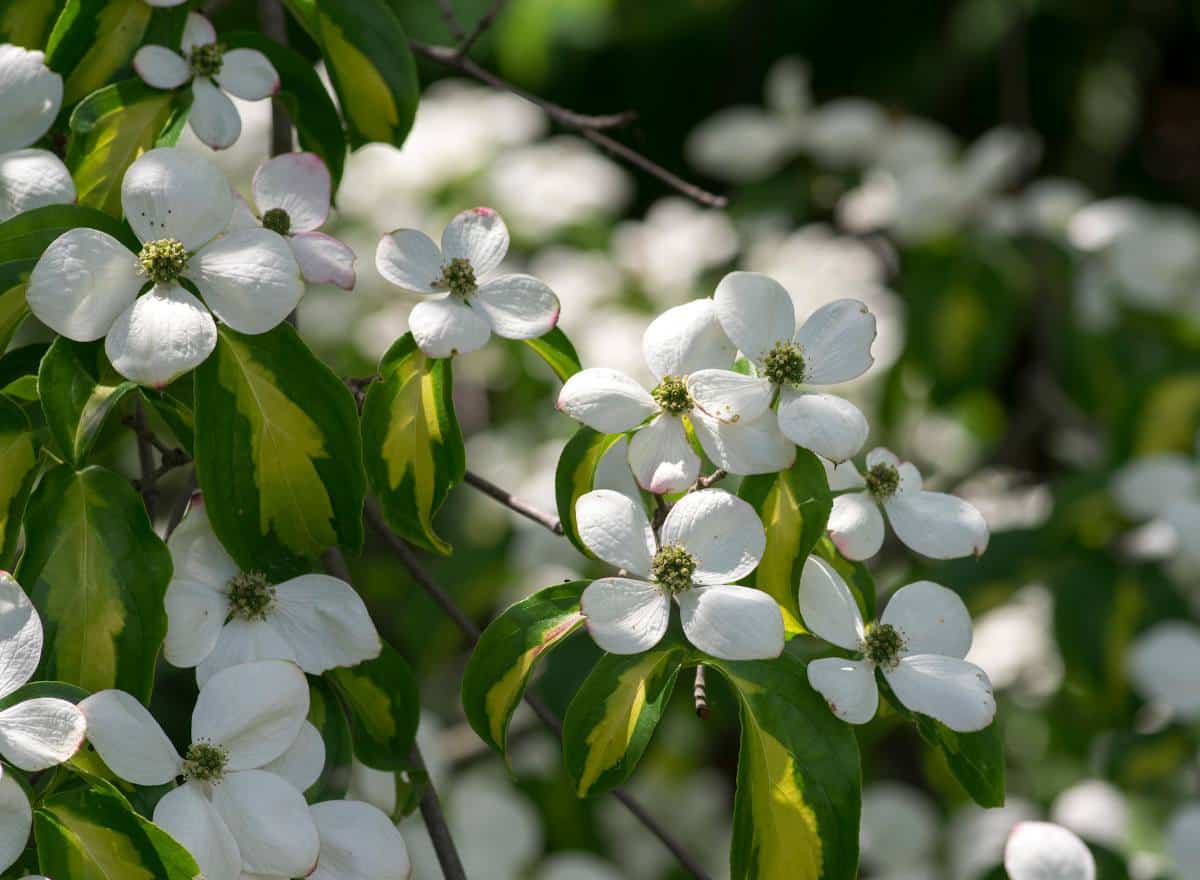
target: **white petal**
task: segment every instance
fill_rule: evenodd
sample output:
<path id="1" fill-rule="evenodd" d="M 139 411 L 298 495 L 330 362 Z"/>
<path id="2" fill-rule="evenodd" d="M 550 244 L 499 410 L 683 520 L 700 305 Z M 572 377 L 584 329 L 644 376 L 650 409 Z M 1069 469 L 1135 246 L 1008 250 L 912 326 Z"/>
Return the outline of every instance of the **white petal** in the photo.
<path id="1" fill-rule="evenodd" d="M 859 607 L 850 589 L 840 574 L 827 561 L 810 555 L 805 561 L 798 592 L 799 610 L 806 626 L 810 632 L 828 642 L 848 650 L 859 650 L 863 636 L 864 624 Z"/>
<path id="2" fill-rule="evenodd" d="M 241 132 L 241 117 L 229 96 L 222 91 L 208 78 L 200 77 L 192 82 L 193 101 L 189 118 L 189 124 L 193 132 L 200 141 L 214 150 L 226 149 L 236 142 Z"/>
<path id="3" fill-rule="evenodd" d="M 105 690 L 81 700 L 78 707 L 86 719 L 88 739 L 107 766 L 120 778 L 138 785 L 159 785 L 171 781 L 181 771 L 181 758 L 151 713 L 133 695 L 117 690 Z"/>
<path id="4" fill-rule="evenodd" d="M 732 363 L 736 352 L 717 319 L 712 299 L 699 299 L 666 310 L 650 323 L 643 335 L 643 355 L 652 373 L 660 380 L 666 375 L 685 376 L 698 370 L 726 368 Z"/>
<path id="5" fill-rule="evenodd" d="M 478 207 L 458 213 L 442 232 L 441 249 L 446 260 L 461 258 L 469 261 L 478 281 L 498 266 L 506 254 L 509 246 L 509 233 L 500 215 L 490 208 Z"/>
<path id="6" fill-rule="evenodd" d="M 274 209 L 283 210 L 289 216 L 291 233 L 315 230 L 324 224 L 329 215 L 331 195 L 331 177 L 323 160 L 312 152 L 290 152 L 268 159 L 259 166 L 254 175 L 252 185 L 254 201 L 260 215 Z"/>
<path id="7" fill-rule="evenodd" d="M 1195 673 L 1200 667 L 1200 629 L 1189 622 L 1173 620 L 1157 624 L 1138 637 L 1133 644 L 1126 659 L 1129 678 L 1135 690 L 1146 699 L 1169 706 L 1188 720 L 1200 718 L 1200 677 Z"/>
<path id="8" fill-rule="evenodd" d="M 681 545 L 697 559 L 697 566 L 692 579 L 695 583 L 708 585 L 732 583 L 748 575 L 760 561 L 766 545 L 765 531 L 757 514 L 749 503 L 721 489 L 704 489 L 687 495 L 674 505 L 662 525 L 660 533 L 660 546 Z"/>
<path id="9" fill-rule="evenodd" d="M 227 774 L 221 784 L 213 788 L 213 805 L 235 839 L 242 858 L 244 871 L 290 877 L 305 877 L 313 870 L 318 858 L 319 842 L 316 828 L 302 794 L 282 778 L 266 771 L 248 770 Z"/>
<path id="10" fill-rule="evenodd" d="M 26 847 L 32 824 L 32 811 L 24 790 L 9 774 L 5 773 L 0 778 L 0 872 L 4 871 L 18 859 Z"/>
<path id="11" fill-rule="evenodd" d="M 470 298 L 472 305 L 487 316 L 495 333 L 507 339 L 528 339 L 540 337 L 555 327 L 558 321 L 560 310 L 559 300 L 552 290 L 540 280 L 528 275 L 505 275 L 488 282 L 480 287 Z"/>
<path id="12" fill-rule="evenodd" d="M 108 234 L 89 228 L 79 227 L 63 233 L 47 247 L 32 270 L 26 293 L 27 304 L 35 316 L 54 331 L 75 341 L 93 341 L 104 336 L 117 318 L 133 301 L 145 280 L 139 273 L 137 260 L 127 247 Z"/>
<path id="13" fill-rule="evenodd" d="M 377 770 L 362 764 L 357 758 L 352 758 L 349 787 L 346 793 L 346 799 L 364 802 L 374 806 L 389 816 L 393 815 L 397 808 L 397 797 L 396 776 L 394 772 Z"/>
<path id="14" fill-rule="evenodd" d="M 414 306 L 408 318 L 409 327 L 419 348 L 429 357 L 444 358 L 476 351 L 487 343 L 491 334 L 490 323 L 485 316 L 456 297 L 451 296 L 441 299 L 423 301 Z"/>
<path id="15" fill-rule="evenodd" d="M 893 668 L 883 671 L 898 699 L 910 710 L 933 717 L 956 732 L 971 732 L 981 730 L 991 723 L 995 715 L 996 707 L 991 685 L 985 672 L 973 664 L 957 658 L 933 654 L 916 654 L 903 657 Z"/>
<path id="16" fill-rule="evenodd" d="M 296 662 L 295 650 L 290 641 L 285 638 L 272 620 L 247 620 L 235 618 L 225 623 L 213 648 L 207 657 L 196 666 L 197 685 L 202 689 L 215 674 L 241 664 L 264 660 L 283 660 Z"/>
<path id="17" fill-rule="evenodd" d="M 640 487 L 655 494 L 682 491 L 691 486 L 699 476 L 700 458 L 691 447 L 680 418 L 661 414 L 634 434 L 629 444 L 629 464 Z"/>
<path id="18" fill-rule="evenodd" d="M 865 480 L 853 462 L 848 460 L 834 466 L 829 460 L 821 459 L 831 491 L 837 492 L 849 489 L 860 489 L 865 488 Z"/>
<path id="19" fill-rule="evenodd" d="M 219 168 L 206 158 L 172 148 L 149 150 L 132 163 L 123 178 L 121 199 L 124 215 L 140 241 L 147 242 L 166 238 L 179 240 L 190 253 L 226 229 L 233 214 L 234 202 L 231 188 Z"/>
<path id="20" fill-rule="evenodd" d="M 902 587 L 890 599 L 880 621 L 898 629 L 905 642 L 904 652 L 912 654 L 938 654 L 962 659 L 966 657 L 972 643 L 972 629 L 970 615 L 961 598 L 951 590 L 930 581 L 918 581 Z"/>
<path id="21" fill-rule="evenodd" d="M 53 153 L 43 149 L 25 149 L 0 154 L 0 221 L 7 220 L 23 212 L 54 204 L 70 204 L 76 200 L 76 191 L 69 171 L 60 159 Z"/>
<path id="22" fill-rule="evenodd" d="M 971 504 L 955 496 L 942 493 L 920 491 L 894 497 L 885 503 L 885 509 L 893 529 L 899 539 L 909 547 L 917 552 L 935 559 L 948 559 L 981 554 L 986 550 L 989 538 L 988 527 L 981 513 Z"/>
<path id="23" fill-rule="evenodd" d="M 1200 540 L 1196 540 L 1200 533 L 1200 497 L 1188 499 L 1180 499 L 1167 506 L 1162 516 L 1163 521 L 1173 529 L 1177 538 L 1180 561 L 1187 567 L 1200 569 Z"/>
<path id="24" fill-rule="evenodd" d="M 874 362 L 870 349 L 876 335 L 876 319 L 864 303 L 853 299 L 842 299 L 827 304 L 813 313 L 797 331 L 796 338 L 805 361 L 804 381 L 811 384 L 828 385 L 850 381 L 866 372 Z"/>
<path id="25" fill-rule="evenodd" d="M 368 804 L 352 801 L 330 801 L 314 805 L 311 810 L 320 838 L 320 858 L 317 869 L 311 876 L 312 880 L 408 880 L 412 870 L 404 840 L 388 816 Z"/>
<path id="26" fill-rule="evenodd" d="M 874 556 L 882 546 L 884 537 L 884 519 L 872 496 L 866 492 L 837 496 L 834 501 L 827 525 L 827 530 L 831 539 L 843 556 L 851 560 L 860 561 Z"/>
<path id="27" fill-rule="evenodd" d="M 208 306 L 220 320 L 239 332 L 253 334 L 266 332 L 281 323 L 299 302 L 304 290 L 299 267 L 286 240 L 270 230 L 256 228 L 229 232 L 202 248 L 189 262 L 187 277 L 196 285 Z"/>
<path id="28" fill-rule="evenodd" d="M 1084 842 L 1069 830 L 1053 823 L 1025 821 L 1017 824 L 1009 835 L 1004 854 L 1004 866 L 1010 880 L 1096 880 L 1096 867 L 1094 857 Z"/>
<path id="29" fill-rule="evenodd" d="M 353 250 L 341 241 L 321 232 L 309 231 L 293 235 L 288 240 L 304 279 L 311 283 L 331 283 L 345 290 L 353 289 L 356 282 L 355 264 L 356 258 Z"/>
<path id="30" fill-rule="evenodd" d="M 43 630 L 40 618 L 32 603 L 20 586 L 9 574 L 0 571 L 0 698 L 6 697 L 30 680 L 38 665 L 43 645 Z"/>
<path id="31" fill-rule="evenodd" d="M 212 531 L 202 503 L 193 502 L 192 509 L 172 534 L 168 543 L 175 569 L 164 599 L 168 620 L 168 629 L 164 646 L 164 657 L 173 665 L 180 667 L 194 667 L 212 653 L 230 608 L 225 593 L 228 582 L 239 573 L 239 568 L 228 555 Z"/>
<path id="32" fill-rule="evenodd" d="M 317 675 L 336 667 L 348 667 L 378 656 L 382 648 L 381 640 L 364 603 L 357 592 L 346 582 L 334 577 L 316 573 L 299 576 L 278 585 L 276 606 L 271 615 L 271 623 L 291 645 L 298 665 L 307 673 Z"/>
<path id="33" fill-rule="evenodd" d="M 611 490 L 594 490 L 583 495 L 576 501 L 575 514 L 578 531 L 585 545 L 602 560 L 631 574 L 645 576 L 649 574 L 652 558 L 656 548 L 653 530 L 640 503 L 621 493 Z"/>
<path id="34" fill-rule="evenodd" d="M 594 581 L 585 589 L 581 599 L 581 609 L 592 637 L 603 650 L 616 654 L 635 654 L 652 648 L 662 639 L 668 626 L 670 610 L 670 599 L 657 585 L 627 578 L 606 578 Z"/>
<path id="35" fill-rule="evenodd" d="M 220 71 L 213 78 L 223 91 L 244 100 L 255 101 L 269 97 L 280 89 L 280 77 L 271 63 L 263 53 L 253 49 L 236 48 L 224 52 Z M 260 204 L 260 210 L 264 210 Z"/>
<path id="36" fill-rule="evenodd" d="M 795 309 L 790 295 L 778 282 L 764 275 L 748 272 L 734 272 L 725 276 L 718 285 L 713 297 L 717 316 L 725 332 L 736 347 L 755 363 L 761 363 L 764 356 L 778 342 L 792 342 L 795 330 Z"/>
<path id="37" fill-rule="evenodd" d="M 858 661 L 839 658 L 823 658 L 810 661 L 807 668 L 808 679 L 813 688 L 824 697 L 834 715 L 850 724 L 865 724 L 875 716 L 878 705 L 878 689 L 874 677 L 874 666 L 866 661 Z"/>
<path id="38" fill-rule="evenodd" d="M 897 469 L 900 479 L 896 495 L 901 496 L 918 493 L 923 489 L 923 481 L 920 473 L 912 462 L 902 462 Z"/>
<path id="39" fill-rule="evenodd" d="M 420 293 L 437 293 L 436 285 L 442 274 L 443 256 L 437 245 L 421 231 L 410 229 L 398 229 L 382 236 L 376 249 L 376 268 L 384 279 L 404 289 Z"/>
<path id="40" fill-rule="evenodd" d="M 1147 519 L 1157 516 L 1173 501 L 1195 495 L 1200 487 L 1200 469 L 1191 458 L 1180 453 L 1163 453 L 1134 460 L 1120 470 L 1113 481 L 1112 490 L 1117 504 L 1126 515 L 1136 519 Z"/>
<path id="41" fill-rule="evenodd" d="M 855 405 L 840 397 L 831 394 L 800 392 L 785 388 L 781 395 L 778 411 L 778 421 L 781 431 L 794 443 L 836 463 L 845 461 L 859 452 L 869 436 L 869 426 L 864 415 Z"/>
<path id="42" fill-rule="evenodd" d="M 752 421 L 743 420 L 736 423 L 723 422 L 694 409 L 689 417 L 695 434 L 706 454 L 717 466 L 735 475 L 743 475 L 772 473 L 789 468 L 795 460 L 796 448 L 794 443 L 786 438 L 779 429 L 776 415 L 768 411 Z"/>
<path id="43" fill-rule="evenodd" d="M 256 228 L 261 226 L 259 219 L 255 214 L 246 200 L 240 193 L 234 192 L 234 212 L 226 231 L 242 229 Z"/>
<path id="44" fill-rule="evenodd" d="M 189 12 L 186 21 L 181 43 L 182 51 L 186 54 L 190 54 L 192 50 L 198 46 L 213 44 L 217 41 L 217 34 L 211 22 L 205 17 L 197 13 Z"/>
<path id="45" fill-rule="evenodd" d="M 324 741 L 320 733 L 314 725 L 306 721 L 302 724 L 298 737 L 292 746 L 279 757 L 264 765 L 263 769 L 283 778 L 299 791 L 304 792 L 317 782 L 324 768 L 326 753 Z"/>
<path id="46" fill-rule="evenodd" d="M 157 45 L 144 45 L 135 54 L 132 64 L 136 73 L 146 84 L 159 89 L 175 89 L 187 82 L 193 77 L 187 61 L 177 53 L 165 47 Z"/>
<path id="47" fill-rule="evenodd" d="M 189 783 L 174 789 L 163 796 L 156 805 L 153 816 L 153 822 L 169 833 L 190 852 L 195 859 L 205 880 L 237 880 L 241 877 L 242 859 L 236 841 L 215 808 L 203 792 L 199 784 Z"/>
<path id="48" fill-rule="evenodd" d="M 658 407 L 649 392 L 633 379 L 621 372 L 606 368 L 588 368 L 572 375 L 563 386 L 557 400 L 557 408 L 572 418 L 598 431 L 606 433 L 619 433 L 632 429 L 658 411 Z"/>
<path id="49" fill-rule="evenodd" d="M 692 644 L 709 655 L 726 660 L 749 660 L 778 657 L 784 646 L 784 625 L 781 611 L 773 598 L 760 590 L 736 585 L 695 586 L 677 595 L 685 635 Z"/>
<path id="50" fill-rule="evenodd" d="M 902 466 L 902 461 L 893 453 L 889 450 L 883 447 L 876 447 L 869 451 L 866 457 L 866 463 L 868 470 L 878 465 L 885 464 L 898 469 Z"/>
<path id="51" fill-rule="evenodd" d="M 704 369 L 690 374 L 687 383 L 688 391 L 696 405 L 707 414 L 726 422 L 734 423 L 755 420 L 768 409 L 774 394 L 774 386 L 764 378 L 746 375 L 723 369 Z"/>
<path id="52" fill-rule="evenodd" d="M 202 363 L 216 347 L 217 329 L 210 313 L 196 297 L 177 284 L 155 285 L 147 294 L 139 297 L 116 319 L 105 340 L 105 351 L 112 364 L 125 378 L 160 389 Z"/>
<path id="53" fill-rule="evenodd" d="M 304 675 L 296 665 L 287 661 L 267 660 L 232 667 L 217 673 L 201 688 L 192 716 L 192 741 L 206 740 L 226 748 L 229 757 L 228 768 L 235 771 L 258 767 L 278 757 L 293 744 L 309 710 L 309 689 Z"/>
<path id="54" fill-rule="evenodd" d="M 1166 829 L 1167 850 L 1182 877 L 1195 877 L 1200 871 L 1200 804 L 1194 802 L 1179 809 L 1171 818 Z"/>
<path id="55" fill-rule="evenodd" d="M 30 51 L 11 44 L 0 45 L 0 153 L 29 146 L 48 131 L 61 106 L 63 83 L 61 76 L 47 68 L 42 51 Z"/>
<path id="56" fill-rule="evenodd" d="M 37 698 L 27 700 L 0 712 L 0 754 L 17 767 L 29 771 L 40 771 L 64 762 L 74 755 L 84 740 L 86 723 L 84 716 L 74 704 L 58 698 Z"/>

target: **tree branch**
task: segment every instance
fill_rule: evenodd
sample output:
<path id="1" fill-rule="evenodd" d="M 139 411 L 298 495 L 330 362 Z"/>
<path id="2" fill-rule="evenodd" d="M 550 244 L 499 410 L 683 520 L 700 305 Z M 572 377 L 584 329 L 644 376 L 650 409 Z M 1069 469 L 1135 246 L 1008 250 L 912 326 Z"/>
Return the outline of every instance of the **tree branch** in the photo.
<path id="1" fill-rule="evenodd" d="M 452 5 L 451 0 L 437 0 L 440 13 L 447 27 L 451 33 L 456 39 L 461 40 L 465 38 L 465 32 L 459 19 Z"/>
<path id="2" fill-rule="evenodd" d="M 158 472 L 153 460 L 151 434 L 147 427 L 143 405 L 140 396 L 135 402 L 134 412 L 131 418 L 130 425 L 136 433 L 140 475 L 138 489 L 142 497 L 150 522 L 154 519 L 158 496 L 157 480 Z"/>
<path id="3" fill-rule="evenodd" d="M 509 508 L 520 515 L 544 527 L 556 535 L 564 535 L 564 530 L 560 520 L 557 516 L 546 513 L 478 475 L 468 470 L 465 476 L 465 482 Z"/>
<path id="4" fill-rule="evenodd" d="M 505 0 L 493 0 L 492 4 L 485 14 L 480 18 L 475 27 L 467 36 L 462 37 L 456 51 L 459 58 L 465 57 L 477 41 L 491 26 L 505 4 Z"/>

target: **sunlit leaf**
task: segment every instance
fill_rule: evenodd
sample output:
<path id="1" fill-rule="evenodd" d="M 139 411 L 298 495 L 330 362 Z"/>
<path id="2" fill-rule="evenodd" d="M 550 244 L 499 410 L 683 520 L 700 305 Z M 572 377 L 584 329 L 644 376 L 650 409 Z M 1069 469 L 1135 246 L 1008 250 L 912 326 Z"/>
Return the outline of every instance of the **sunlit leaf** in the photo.
<path id="1" fill-rule="evenodd" d="M 420 700 L 418 686 L 408 665 L 394 649 L 385 644 L 379 657 L 348 668 L 337 668 L 327 674 L 344 703 L 348 712 L 355 757 L 364 764 L 377 769 L 390 770 L 407 766 L 410 751 L 414 742 L 420 713 Z"/>
<path id="2" fill-rule="evenodd" d="M 585 555 L 596 558 L 580 537 L 575 518 L 575 505 L 580 497 L 593 489 L 596 469 L 604 455 L 620 438 L 620 434 L 603 434 L 586 427 L 580 427 L 564 447 L 557 463 L 555 477 L 555 488 L 557 509 L 566 537 Z"/>
<path id="3" fill-rule="evenodd" d="M 38 471 L 39 444 L 26 416 L 18 406 L 6 396 L 0 394 L 0 492 L 0 569 L 10 569 L 13 564 L 24 509 Z"/>

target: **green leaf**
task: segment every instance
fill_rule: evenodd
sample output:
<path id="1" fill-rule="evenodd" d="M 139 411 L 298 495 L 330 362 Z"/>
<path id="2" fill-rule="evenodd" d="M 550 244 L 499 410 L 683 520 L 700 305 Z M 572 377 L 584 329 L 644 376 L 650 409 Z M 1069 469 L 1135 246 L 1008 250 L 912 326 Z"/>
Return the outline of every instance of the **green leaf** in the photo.
<path id="1" fill-rule="evenodd" d="M 9 43 L 31 49 L 43 48 L 62 6 L 61 0 L 0 0 L 0 43 Z"/>
<path id="2" fill-rule="evenodd" d="M 709 660 L 734 686 L 740 702 L 742 733 L 734 811 L 731 875 L 748 880 L 856 880 L 862 779 L 857 741 L 850 727 L 833 716 L 823 700 L 808 684 L 805 663 L 786 653 L 774 660 L 737 662 Z"/>
<path id="3" fill-rule="evenodd" d="M 783 612 L 786 633 L 790 636 L 806 631 L 800 618 L 797 591 L 805 562 L 824 533 L 832 505 L 832 498 L 823 466 L 814 454 L 804 449 L 797 449 L 795 463 L 787 470 L 772 474 L 744 477 L 737 494 L 752 505 L 758 513 L 766 531 L 767 541 L 763 557 L 748 583 L 775 597 Z"/>
<path id="4" fill-rule="evenodd" d="M 415 63 L 406 34 L 398 18 L 385 0 L 285 0 L 285 4 L 320 47 L 349 130 L 351 146 L 355 148 L 369 142 L 383 142 L 399 146 L 404 142 L 413 122 L 420 92 Z"/>
<path id="5" fill-rule="evenodd" d="M 221 325 L 215 351 L 195 372 L 195 455 L 198 478 L 213 529 L 242 570 L 260 570 L 279 578 L 293 576 L 328 548 L 338 543 L 356 553 L 363 541 L 362 512 L 365 489 L 357 413 L 353 396 L 337 376 L 307 349 L 292 326 L 285 322 L 267 333 L 250 336 Z"/>
<path id="6" fill-rule="evenodd" d="M 560 328 L 556 327 L 541 337 L 525 340 L 525 344 L 546 362 L 561 381 L 565 381 L 582 368 L 576 349 L 564 332 Z"/>
<path id="7" fill-rule="evenodd" d="M 5 350 L 28 313 L 25 293 L 26 287 L 22 282 L 0 292 L 0 353 Z M 23 270 L 26 276 L 32 269 L 33 264 L 28 262 Z M 0 279 L 3 275 L 3 267 L 0 267 Z M 10 270 L 13 268 L 11 264 L 7 264 Z M 5 286 L 0 281 L 0 287 Z"/>
<path id="8" fill-rule="evenodd" d="M 90 695 L 88 691 L 77 686 L 63 682 L 53 681 L 35 681 L 27 683 L 0 700 L 0 710 L 6 709 L 31 699 L 48 698 L 57 698 L 76 704 Z"/>
<path id="9" fill-rule="evenodd" d="M 581 427 L 565 445 L 556 466 L 555 485 L 557 510 L 566 536 L 580 552 L 591 558 L 595 556 L 582 540 L 578 532 L 575 517 L 575 504 L 580 497 L 593 489 L 596 469 L 603 456 L 622 436 L 618 434 L 603 434 L 586 427 Z"/>
<path id="10" fill-rule="evenodd" d="M 372 491 L 378 498 L 390 528 L 410 542 L 442 554 L 449 554 L 451 547 L 434 530 L 433 519 L 452 487 L 461 481 L 465 473 L 465 451 L 453 404 L 451 359 L 430 359 L 419 350 L 411 334 L 406 334 L 392 345 L 379 364 L 380 379 L 369 387 L 363 404 L 362 425 L 365 467 Z"/>
<path id="11" fill-rule="evenodd" d="M 535 663 L 579 628 L 585 622 L 580 609 L 580 598 L 589 581 L 573 581 L 546 588 L 509 607 L 485 629 L 474 649 L 463 676 L 461 697 L 467 719 L 480 738 L 499 753 L 507 755 L 507 733 L 510 720 L 523 697 Z"/>
<path id="12" fill-rule="evenodd" d="M 104 353 L 103 342 L 81 343 L 60 336 L 51 346 L 42 361 L 38 376 L 39 396 L 50 432 L 65 460 L 78 467 L 82 464 L 106 420 L 125 395 L 137 388 L 137 384 L 124 379 L 113 369 Z"/>
<path id="13" fill-rule="evenodd" d="M 309 803 L 340 799 L 346 795 L 350 781 L 353 750 L 350 726 L 332 685 L 321 677 L 309 676 L 310 694 L 310 704 L 308 719 L 320 733 L 325 746 L 325 763 L 320 777 L 306 793 Z"/>
<path id="14" fill-rule="evenodd" d="M 348 668 L 337 668 L 327 674 L 348 710 L 355 757 L 367 766 L 383 770 L 401 769 L 407 765 L 410 751 L 414 743 L 419 719 L 419 689 L 409 666 L 397 652 L 385 643 L 379 657 Z"/>
<path id="15" fill-rule="evenodd" d="M 119 688 L 147 701 L 153 686 L 155 663 L 167 628 L 163 600 L 173 567 L 168 549 L 152 529 L 140 498 L 123 477 L 96 465 L 77 472 L 65 463 L 49 471 L 34 491 L 24 514 L 26 549 L 15 574 L 40 612 L 46 636 L 38 678 L 64 681 L 94 692 L 109 688 Z"/>
<path id="16" fill-rule="evenodd" d="M 652 649 L 640 654 L 626 656 L 605 654 L 594 667 L 572 698 L 564 720 L 563 749 L 565 763 L 576 785 L 576 794 L 581 797 L 606 791 L 624 782 L 632 773 L 645 751 L 669 700 L 687 651 L 683 645 L 668 638 Z"/>
<path id="17" fill-rule="evenodd" d="M 23 512 L 38 471 L 39 457 L 39 445 L 27 418 L 18 405 L 4 395 L 0 395 L 0 505 L 0 569 L 11 569 L 14 560 Z"/>
<path id="18" fill-rule="evenodd" d="M 36 385 L 36 377 L 39 370 L 41 359 L 49 348 L 49 343 L 34 343 L 17 348 L 0 356 L 0 391 L 7 393 L 13 384 L 32 377 Z"/>
<path id="19" fill-rule="evenodd" d="M 12 262 L 29 262 L 31 268 L 48 245 L 69 229 L 80 227 L 96 228 L 116 238 L 136 253 L 141 245 L 126 224 L 95 208 L 73 205 L 51 205 L 27 211 L 0 224 L 0 264 L 7 265 Z"/>
<path id="20" fill-rule="evenodd" d="M 169 391 L 152 389 L 142 386 L 140 391 L 144 399 L 151 405 L 182 447 L 189 455 L 193 455 L 194 443 L 194 414 L 190 406 Z"/>

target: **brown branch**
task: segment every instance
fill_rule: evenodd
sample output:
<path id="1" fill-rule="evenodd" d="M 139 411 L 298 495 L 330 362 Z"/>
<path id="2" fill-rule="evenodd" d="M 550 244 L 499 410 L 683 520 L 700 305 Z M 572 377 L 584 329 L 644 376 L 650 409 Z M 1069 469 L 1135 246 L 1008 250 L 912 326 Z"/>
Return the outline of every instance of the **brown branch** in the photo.
<path id="1" fill-rule="evenodd" d="M 288 46 L 286 17 L 280 0 L 257 0 L 257 15 L 259 26 L 263 34 L 280 45 Z M 292 151 L 293 145 L 292 124 L 288 113 L 279 98 L 274 97 L 271 104 L 272 121 L 270 153 L 272 157 Z"/>
<path id="2" fill-rule="evenodd" d="M 465 482 L 522 516 L 544 527 L 556 535 L 564 535 L 562 523 L 556 515 L 546 513 L 471 471 L 465 473 Z"/>
<path id="3" fill-rule="evenodd" d="M 725 469 L 719 469 L 706 476 L 700 477 L 693 488 L 688 491 L 694 491 L 709 488 L 729 475 Z"/>
<path id="4" fill-rule="evenodd" d="M 505 0 L 493 0 L 492 4 L 485 14 L 480 18 L 475 27 L 469 34 L 461 39 L 456 51 L 459 58 L 465 57 L 477 41 L 491 26 L 505 4 Z"/>
<path id="5" fill-rule="evenodd" d="M 437 0 L 440 13 L 447 27 L 456 39 L 461 40 L 465 38 L 465 32 L 459 19 L 452 5 L 451 0 Z"/>
<path id="6" fill-rule="evenodd" d="M 705 665 L 697 665 L 695 672 L 695 678 L 693 692 L 693 696 L 696 714 L 700 719 L 705 720 L 709 717 L 710 712 L 707 698 L 706 669 Z"/>

